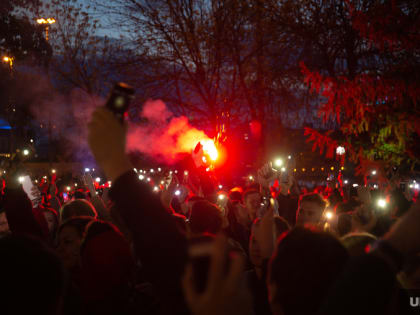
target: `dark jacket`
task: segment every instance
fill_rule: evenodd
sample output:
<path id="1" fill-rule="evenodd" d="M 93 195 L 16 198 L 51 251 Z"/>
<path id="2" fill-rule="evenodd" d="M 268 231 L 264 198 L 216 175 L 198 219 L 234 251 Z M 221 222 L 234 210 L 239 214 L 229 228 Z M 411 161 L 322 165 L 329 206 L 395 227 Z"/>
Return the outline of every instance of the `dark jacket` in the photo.
<path id="1" fill-rule="evenodd" d="M 161 314 L 188 314 L 189 312 L 182 293 L 181 281 L 187 259 L 187 240 L 179 231 L 172 216 L 165 210 L 157 195 L 153 193 L 148 185 L 138 180 L 135 171 L 130 171 L 118 178 L 113 185 L 110 191 L 110 196 L 125 223 L 132 234 L 135 252 L 143 267 L 149 281 L 155 286 L 161 305 Z"/>

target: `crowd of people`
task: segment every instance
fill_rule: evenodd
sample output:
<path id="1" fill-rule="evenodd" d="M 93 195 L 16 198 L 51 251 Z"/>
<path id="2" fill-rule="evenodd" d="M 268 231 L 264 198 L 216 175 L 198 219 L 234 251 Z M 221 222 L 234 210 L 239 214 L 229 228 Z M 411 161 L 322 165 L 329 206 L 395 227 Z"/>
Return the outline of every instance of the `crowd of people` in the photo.
<path id="1" fill-rule="evenodd" d="M 272 185 L 278 175 L 269 167 L 263 167 L 253 181 L 233 189 L 215 187 L 205 170 L 190 170 L 191 181 L 180 181 L 175 173 L 152 187 L 146 176 L 134 169 L 125 151 L 126 128 L 104 107 L 95 111 L 89 124 L 88 142 L 98 165 L 112 184 L 98 192 L 91 177 L 87 176 L 85 182 L 67 200 L 56 187 L 54 181 L 34 185 L 32 194 L 28 194 L 16 178 L 19 168 L 8 170 L 4 178 L 1 197 L 0 226 L 1 314 L 193 314 L 197 315 L 224 314 L 273 314 L 277 315 L 320 314 L 408 314 L 419 309 L 412 300 L 408 290 L 420 289 L 420 205 L 416 195 L 401 189 L 398 183 L 384 191 L 367 187 L 318 187 L 312 192 L 302 192 L 291 175 L 274 190 Z M 377 202 L 379 193 L 386 195 L 386 206 Z"/>

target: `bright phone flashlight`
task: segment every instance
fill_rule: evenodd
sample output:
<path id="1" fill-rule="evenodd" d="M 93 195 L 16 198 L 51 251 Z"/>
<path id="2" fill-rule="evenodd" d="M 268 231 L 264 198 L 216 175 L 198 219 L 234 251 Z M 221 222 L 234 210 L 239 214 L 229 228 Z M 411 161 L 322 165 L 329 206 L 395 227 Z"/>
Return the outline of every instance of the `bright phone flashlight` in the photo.
<path id="1" fill-rule="evenodd" d="M 386 200 L 381 198 L 382 199 L 378 199 L 377 203 L 378 207 L 383 208 L 385 208 L 387 203 Z"/>
<path id="2" fill-rule="evenodd" d="M 283 164 L 283 160 L 279 158 L 274 161 L 274 165 L 277 167 L 281 167 Z"/>

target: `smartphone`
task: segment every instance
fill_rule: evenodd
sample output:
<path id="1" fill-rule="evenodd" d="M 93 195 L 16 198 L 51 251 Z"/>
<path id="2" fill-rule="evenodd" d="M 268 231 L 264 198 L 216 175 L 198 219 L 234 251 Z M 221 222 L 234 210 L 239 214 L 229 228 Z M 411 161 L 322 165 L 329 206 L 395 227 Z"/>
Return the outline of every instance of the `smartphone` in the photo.
<path id="1" fill-rule="evenodd" d="M 122 123 L 124 120 L 124 116 L 128 109 L 130 103 L 134 96 L 135 91 L 134 88 L 123 82 L 120 82 L 115 84 L 111 93 L 105 105 L 108 109 L 112 111 L 118 120 Z"/>
<path id="2" fill-rule="evenodd" d="M 190 261 L 192 265 L 193 269 L 193 278 L 195 286 L 197 292 L 202 293 L 206 289 L 211 258 L 211 256 L 214 244 L 213 243 L 213 238 L 209 236 L 204 236 L 191 240 L 189 247 L 189 253 Z"/>

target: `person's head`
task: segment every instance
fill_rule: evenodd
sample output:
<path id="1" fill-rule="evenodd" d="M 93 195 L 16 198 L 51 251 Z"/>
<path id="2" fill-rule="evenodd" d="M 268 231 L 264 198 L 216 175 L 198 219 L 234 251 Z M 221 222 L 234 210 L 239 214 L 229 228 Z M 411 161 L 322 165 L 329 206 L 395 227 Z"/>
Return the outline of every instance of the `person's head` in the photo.
<path id="1" fill-rule="evenodd" d="M 257 239 L 256 234 L 259 228 L 260 228 L 260 224 L 261 220 L 260 219 L 256 219 L 253 224 L 251 230 L 250 240 L 249 245 L 249 257 L 252 264 L 256 267 L 261 267 L 263 262 L 263 257 L 262 257 L 260 248 L 259 243 Z"/>
<path id="2" fill-rule="evenodd" d="M 96 219 L 97 217 L 97 213 L 94 207 L 93 206 L 89 201 L 81 199 L 79 199 L 70 202 L 62 206 L 60 210 L 60 221 L 63 222 L 73 217 L 86 216 L 92 217 L 92 218 Z"/>
<path id="3" fill-rule="evenodd" d="M 230 191 L 229 194 L 229 200 L 231 201 L 235 201 L 242 202 L 242 193 L 239 191 L 237 190 L 233 190 L 235 191 Z"/>
<path id="4" fill-rule="evenodd" d="M 74 197 L 76 200 L 81 199 L 87 199 L 87 197 L 85 193 L 81 190 L 76 190 L 74 194 Z"/>
<path id="5" fill-rule="evenodd" d="M 82 287 L 82 292 L 85 300 L 89 302 L 100 301 L 104 302 L 108 306 L 114 307 L 114 301 L 106 301 L 114 298 L 119 299 L 122 295 L 126 294 L 126 290 L 133 271 L 134 263 L 129 244 L 116 227 L 108 222 L 94 220 L 89 222 L 85 229 L 84 237 L 80 249 L 81 263 L 84 279 Z M 98 304 L 93 305 L 98 310 Z"/>
<path id="6" fill-rule="evenodd" d="M 245 207 L 247 210 L 249 219 L 252 221 L 257 217 L 258 210 L 260 209 L 261 205 L 261 195 L 259 191 L 255 189 L 250 189 L 245 192 L 243 198 Z"/>
<path id="7" fill-rule="evenodd" d="M 7 219 L 6 214 L 4 211 L 2 212 L 0 212 L 0 237 L 7 235 L 11 233 L 10 230 Z"/>
<path id="8" fill-rule="evenodd" d="M 348 254 L 346 250 L 337 239 L 328 233 L 300 227 L 297 227 L 285 234 L 279 239 L 276 250 L 269 264 L 269 271 L 268 280 L 270 304 L 274 315 L 315 314 L 318 310 L 327 294 L 331 286 L 341 271 L 348 258 Z"/>
<path id="9" fill-rule="evenodd" d="M 57 213 L 54 209 L 50 208 L 42 208 L 42 212 L 48 225 L 48 227 L 50 234 L 54 235 L 58 227 L 59 222 Z"/>
<path id="10" fill-rule="evenodd" d="M 369 246 L 374 243 L 378 239 L 374 235 L 367 233 L 351 233 L 341 238 L 341 242 L 348 252 L 351 257 L 361 256 L 368 252 Z"/>
<path id="11" fill-rule="evenodd" d="M 28 237 L 10 235 L 0 239 L 0 257 L 1 283 L 2 287 L 0 311 L 3 314 L 40 314 L 53 315 L 62 313 L 63 294 L 65 285 L 65 280 L 63 267 L 59 259 L 52 251 L 39 241 Z"/>
<path id="12" fill-rule="evenodd" d="M 189 228 L 192 234 L 201 234 L 205 233 L 216 234 L 221 231 L 223 222 L 222 217 L 222 213 L 218 206 L 207 201 L 202 200 L 194 202 L 194 203 L 191 209 L 191 213 L 189 221 Z"/>
<path id="13" fill-rule="evenodd" d="M 305 194 L 300 197 L 299 201 L 296 221 L 296 225 L 301 226 L 307 224 L 316 225 L 320 223 L 325 209 L 327 205 L 327 203 L 320 194 L 314 193 L 308 193 L 310 194 Z"/>
<path id="14" fill-rule="evenodd" d="M 84 235 L 85 229 L 88 224 L 94 219 L 91 217 L 76 217 L 67 220 L 60 225 L 58 232 L 58 245 L 57 252 L 63 263 L 66 268 L 71 269 L 79 266 L 80 262 L 80 249 Z"/>

